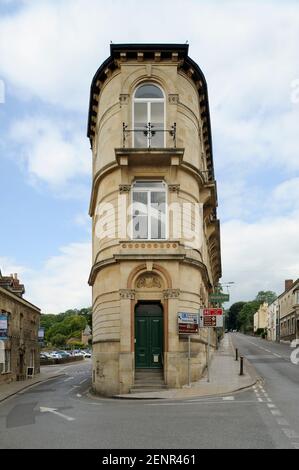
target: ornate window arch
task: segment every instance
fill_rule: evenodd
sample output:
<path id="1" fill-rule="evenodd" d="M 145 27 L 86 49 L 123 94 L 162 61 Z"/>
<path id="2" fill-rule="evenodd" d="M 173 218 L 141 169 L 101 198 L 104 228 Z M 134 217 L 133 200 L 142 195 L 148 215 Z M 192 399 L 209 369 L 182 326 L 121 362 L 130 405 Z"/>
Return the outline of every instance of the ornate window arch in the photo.
<path id="1" fill-rule="evenodd" d="M 135 90 L 133 97 L 133 142 L 134 142 L 133 146 L 138 148 L 157 147 L 165 147 L 165 93 L 159 85 L 152 83 L 141 83 Z"/>

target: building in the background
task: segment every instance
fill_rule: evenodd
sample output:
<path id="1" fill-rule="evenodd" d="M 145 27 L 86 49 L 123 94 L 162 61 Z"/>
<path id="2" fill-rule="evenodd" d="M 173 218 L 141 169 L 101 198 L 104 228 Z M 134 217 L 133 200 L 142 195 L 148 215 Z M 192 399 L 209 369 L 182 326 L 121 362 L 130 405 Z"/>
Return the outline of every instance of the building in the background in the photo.
<path id="1" fill-rule="evenodd" d="M 8 276 L 2 276 L 0 271 L 0 383 L 24 379 L 29 375 L 39 373 L 40 369 L 38 334 L 40 315 L 40 309 L 33 305 L 22 297 L 25 291 L 24 285 L 20 284 L 16 274 Z"/>
<path id="2" fill-rule="evenodd" d="M 90 214 L 93 219 L 93 262 L 89 282 L 93 290 L 93 387 L 97 392 L 108 395 L 127 392 L 133 388 L 157 384 L 169 387 L 180 387 L 188 382 L 188 341 L 186 336 L 178 334 L 178 312 L 198 313 L 200 307 L 208 306 L 208 295 L 218 283 L 221 273 L 219 221 L 216 214 L 217 194 L 213 163 L 211 130 L 206 79 L 199 67 L 188 55 L 188 44 L 137 44 L 121 45 L 111 44 L 111 54 L 99 68 L 94 77 L 91 86 L 88 128 L 93 160 L 93 179 L 90 209 Z M 205 327 L 191 337 L 191 381 L 199 379 L 206 366 L 207 332 Z M 211 331 L 212 347 L 216 341 L 215 329 Z"/>
<path id="3" fill-rule="evenodd" d="M 278 298 L 279 324 L 279 333 L 280 341 L 291 341 L 299 338 L 299 278 L 294 283 L 293 280 L 285 280 L 285 287 L 284 291 Z"/>
<path id="4" fill-rule="evenodd" d="M 268 316 L 267 335 L 267 339 L 271 341 L 276 341 L 277 339 L 277 329 L 278 309 L 278 299 L 277 299 L 270 304 L 269 303 L 268 310 Z"/>
<path id="5" fill-rule="evenodd" d="M 81 338 L 81 343 L 85 345 L 89 345 L 91 342 L 92 338 L 91 329 L 89 325 L 86 325 L 85 329 L 82 331 Z"/>
<path id="6" fill-rule="evenodd" d="M 264 302 L 265 303 L 261 304 L 258 310 L 254 315 L 254 333 L 258 332 L 258 330 L 266 330 L 268 326 L 268 304 Z"/>

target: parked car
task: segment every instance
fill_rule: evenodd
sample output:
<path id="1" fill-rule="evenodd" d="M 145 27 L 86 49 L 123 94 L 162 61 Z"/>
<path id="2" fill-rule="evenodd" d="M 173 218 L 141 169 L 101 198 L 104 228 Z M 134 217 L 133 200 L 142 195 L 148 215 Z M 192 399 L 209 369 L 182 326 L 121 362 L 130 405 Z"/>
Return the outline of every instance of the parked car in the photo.
<path id="1" fill-rule="evenodd" d="M 72 355 L 75 357 L 80 357 L 84 356 L 82 352 L 81 351 L 77 351 Z"/>
<path id="2" fill-rule="evenodd" d="M 52 352 L 51 354 L 51 358 L 54 359 L 62 359 L 62 355 L 56 352 Z"/>
<path id="3" fill-rule="evenodd" d="M 48 358 L 48 356 L 46 354 L 42 353 L 40 353 L 40 359 L 43 360 L 47 360 Z"/>
<path id="4" fill-rule="evenodd" d="M 59 350 L 56 352 L 62 356 L 62 358 L 70 357 L 70 354 L 66 351 L 62 350 Z"/>
<path id="5" fill-rule="evenodd" d="M 44 354 L 42 355 L 46 356 L 46 358 L 50 359 L 51 357 L 51 353 L 50 353 L 46 351 L 43 351 L 39 354 Z"/>
<path id="6" fill-rule="evenodd" d="M 81 351 L 82 355 L 86 358 L 91 358 L 91 353 L 87 351 L 83 351 L 85 350 Z"/>

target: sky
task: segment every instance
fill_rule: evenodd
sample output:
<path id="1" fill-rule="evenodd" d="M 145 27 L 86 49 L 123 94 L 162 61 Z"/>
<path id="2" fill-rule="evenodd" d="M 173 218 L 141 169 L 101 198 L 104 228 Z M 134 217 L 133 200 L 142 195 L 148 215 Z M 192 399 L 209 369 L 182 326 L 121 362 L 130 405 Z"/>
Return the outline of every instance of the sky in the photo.
<path id="1" fill-rule="evenodd" d="M 91 290 L 87 283 L 91 265 L 91 223 L 88 213 L 91 184 L 91 152 L 86 133 L 90 83 L 98 67 L 109 55 L 110 42 L 117 43 L 189 43 L 189 55 L 203 70 L 208 84 L 213 142 L 214 163 L 218 194 L 218 213 L 221 223 L 222 283 L 235 282 L 230 289 L 231 301 L 250 300 L 261 290 L 273 290 L 278 294 L 282 292 L 285 279 L 298 279 L 299 272 L 299 1 L 284 1 L 154 0 L 150 2 L 131 0 L 106 2 L 102 0 L 0 0 L 0 268 L 3 274 L 18 273 L 26 289 L 26 298 L 40 307 L 44 313 L 57 313 L 70 308 L 79 308 L 91 305 Z"/>

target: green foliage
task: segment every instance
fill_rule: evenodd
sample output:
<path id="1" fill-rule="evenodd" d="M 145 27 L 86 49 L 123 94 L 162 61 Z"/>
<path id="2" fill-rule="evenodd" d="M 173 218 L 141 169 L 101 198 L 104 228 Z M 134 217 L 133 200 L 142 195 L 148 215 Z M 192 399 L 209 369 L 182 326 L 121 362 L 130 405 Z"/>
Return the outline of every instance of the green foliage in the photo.
<path id="1" fill-rule="evenodd" d="M 246 302 L 241 301 L 233 304 L 231 306 L 228 311 L 227 319 L 226 328 L 230 330 L 234 330 L 238 328 L 237 321 L 238 316 L 242 308 L 245 304 Z"/>
<path id="2" fill-rule="evenodd" d="M 92 315 L 91 307 L 87 308 L 82 308 L 81 310 L 75 309 L 64 312 L 57 315 L 51 314 L 42 314 L 40 323 L 45 329 L 45 340 L 56 346 L 60 346 L 59 341 L 62 341 L 62 336 L 64 339 L 64 343 L 61 343 L 61 345 L 66 343 L 69 338 L 75 338 L 77 341 L 81 339 L 81 333 L 85 328 L 87 324 L 91 327 Z"/>
<path id="3" fill-rule="evenodd" d="M 258 309 L 261 304 L 261 302 L 256 300 L 252 300 L 254 301 L 247 302 L 244 304 L 241 310 L 238 315 L 237 320 L 237 325 L 238 329 L 245 333 L 253 332 L 253 319 L 254 315 Z"/>
<path id="4" fill-rule="evenodd" d="M 51 338 L 51 342 L 53 345 L 54 346 L 61 347 L 66 345 L 66 343 L 67 337 L 65 335 L 58 333 L 56 335 Z"/>
<path id="5" fill-rule="evenodd" d="M 255 335 L 257 336 L 261 336 L 265 333 L 265 329 L 263 328 L 259 328 L 255 331 Z"/>
<path id="6" fill-rule="evenodd" d="M 277 294 L 275 292 L 271 291 L 259 291 L 255 299 L 261 303 L 265 302 L 269 304 L 268 305 L 272 303 L 277 298 Z"/>

